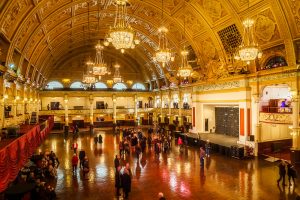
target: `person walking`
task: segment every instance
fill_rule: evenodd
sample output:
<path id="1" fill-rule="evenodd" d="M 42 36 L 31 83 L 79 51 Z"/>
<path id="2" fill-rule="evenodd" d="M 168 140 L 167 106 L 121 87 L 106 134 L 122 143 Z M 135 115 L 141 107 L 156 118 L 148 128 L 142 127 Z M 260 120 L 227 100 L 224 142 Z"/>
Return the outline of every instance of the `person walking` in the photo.
<path id="1" fill-rule="evenodd" d="M 286 167 L 286 165 L 284 161 L 282 159 L 279 165 L 278 164 L 279 169 L 279 173 L 280 177 L 277 181 L 278 186 L 280 182 L 282 179 L 282 186 L 286 186 L 285 183 Z"/>
<path id="2" fill-rule="evenodd" d="M 73 174 L 76 174 L 77 169 L 78 161 L 79 160 L 77 155 L 78 154 L 74 153 L 72 159 L 72 166 Z"/>
<path id="3" fill-rule="evenodd" d="M 288 163 L 287 164 L 287 171 L 289 183 L 289 186 L 291 186 L 291 178 L 293 181 L 293 185 L 295 185 L 295 178 L 297 178 L 297 172 L 295 168 L 292 164 Z"/>
<path id="4" fill-rule="evenodd" d="M 181 137 L 179 137 L 177 143 L 181 152 L 182 149 L 183 141 L 182 141 Z"/>
<path id="5" fill-rule="evenodd" d="M 120 170 L 121 170 L 121 166 L 118 166 L 116 169 L 115 177 L 115 181 L 116 195 L 118 198 L 121 194 L 120 195 L 120 190 L 122 187 L 122 182 Z"/>
<path id="6" fill-rule="evenodd" d="M 88 158 L 86 155 L 84 160 L 83 167 L 83 177 L 84 179 L 88 179 L 89 167 L 89 163 Z"/>
<path id="7" fill-rule="evenodd" d="M 75 155 L 77 153 L 78 145 L 77 141 L 74 141 L 72 148 L 73 148 Z"/>
<path id="8" fill-rule="evenodd" d="M 205 151 L 203 147 L 200 147 L 200 166 L 203 167 L 204 165 Z"/>

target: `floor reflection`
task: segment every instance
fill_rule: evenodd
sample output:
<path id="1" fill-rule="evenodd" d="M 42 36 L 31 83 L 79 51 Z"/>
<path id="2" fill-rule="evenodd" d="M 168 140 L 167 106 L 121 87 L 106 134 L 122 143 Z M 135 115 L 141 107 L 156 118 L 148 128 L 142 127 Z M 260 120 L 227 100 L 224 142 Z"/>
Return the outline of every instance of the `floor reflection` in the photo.
<path id="1" fill-rule="evenodd" d="M 204 167 L 200 167 L 200 164 L 198 148 L 187 147 L 181 153 L 174 142 L 171 151 L 160 155 L 159 157 L 154 154 L 153 149 L 148 149 L 141 155 L 139 159 L 133 154 L 125 159 L 122 163 L 129 162 L 133 173 L 132 188 L 130 195 L 130 199 L 142 199 L 144 200 L 157 199 L 157 192 L 163 192 L 168 199 L 243 199 L 247 200 L 272 199 L 283 199 L 294 200 L 299 192 L 298 187 L 277 187 L 276 182 L 278 175 L 277 163 L 272 163 L 261 160 L 238 160 L 216 154 L 212 154 L 210 158 L 206 158 Z M 97 136 L 101 134 L 103 138 L 103 144 L 95 144 L 94 137 L 88 134 L 84 135 L 80 135 L 77 139 L 69 138 L 65 138 L 60 135 L 51 135 L 37 151 L 54 150 L 60 159 L 56 189 L 59 199 L 114 199 L 115 190 L 114 187 L 114 166 L 113 159 L 118 152 L 118 145 L 121 137 L 113 135 L 109 132 L 100 131 L 95 133 Z M 73 152 L 71 146 L 76 139 L 79 147 L 78 150 L 84 149 L 90 161 L 90 171 L 88 180 L 84 180 L 79 170 L 73 176 L 71 168 L 71 159 Z"/>

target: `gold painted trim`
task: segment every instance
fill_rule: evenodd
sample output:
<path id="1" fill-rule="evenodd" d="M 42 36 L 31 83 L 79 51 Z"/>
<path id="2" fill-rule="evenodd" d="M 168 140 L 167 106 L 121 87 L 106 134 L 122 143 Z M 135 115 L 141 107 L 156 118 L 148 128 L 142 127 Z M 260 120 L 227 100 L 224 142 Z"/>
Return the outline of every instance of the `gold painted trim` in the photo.
<path id="1" fill-rule="evenodd" d="M 191 101 L 194 103 L 232 103 L 247 102 L 251 102 L 251 99 L 235 99 L 231 100 L 201 100 Z"/>
<path id="2" fill-rule="evenodd" d="M 251 88 L 249 87 L 243 87 L 241 88 L 237 88 L 225 89 L 219 90 L 203 91 L 197 91 L 192 93 L 195 94 L 207 94 L 222 93 L 228 93 L 235 92 L 239 92 L 246 91 L 244 92 L 251 91 Z"/>

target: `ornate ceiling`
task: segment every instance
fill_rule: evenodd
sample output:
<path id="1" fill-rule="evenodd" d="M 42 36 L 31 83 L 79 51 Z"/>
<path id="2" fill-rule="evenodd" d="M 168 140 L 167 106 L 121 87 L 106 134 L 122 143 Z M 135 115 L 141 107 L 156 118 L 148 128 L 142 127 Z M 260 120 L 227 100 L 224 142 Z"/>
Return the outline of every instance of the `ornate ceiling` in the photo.
<path id="1" fill-rule="evenodd" d="M 247 17 L 255 18 L 255 35 L 264 52 L 278 46 L 284 46 L 283 53 L 290 66 L 296 66 L 295 41 L 300 38 L 300 0 L 250 0 L 249 5 L 247 0 L 185 0 L 164 0 L 165 10 L 164 24 L 168 27 L 169 31 L 168 35 L 171 47 L 178 55 L 175 64 L 163 68 L 151 59 L 157 47 L 158 41 L 157 29 L 161 24 L 161 0 L 129 0 L 130 4 L 128 11 L 130 23 L 136 31 L 141 43 L 134 50 L 127 50 L 124 55 L 119 54 L 113 47 L 106 48 L 104 52 L 107 56 L 107 60 L 118 60 L 123 66 L 120 73 L 125 73 L 128 78 L 147 81 L 154 77 L 164 79 L 176 70 L 180 62 L 179 53 L 185 44 L 195 55 L 193 65 L 200 75 L 209 78 L 219 78 L 227 75 L 233 67 L 228 58 L 230 51 L 238 42 L 243 31 L 241 21 Z M 14 63 L 24 76 L 34 79 L 41 83 L 45 80 L 66 78 L 79 79 L 82 74 L 84 60 L 88 55 L 95 57 L 94 46 L 99 39 L 103 39 L 109 28 L 113 23 L 115 12 L 115 7 L 112 0 L 7 0 L 0 2 L 0 47 L 2 51 L 1 60 L 7 65 Z M 186 19 L 186 38 L 183 30 L 184 18 Z M 100 16 L 98 13 L 98 1 L 101 5 Z M 100 18 L 100 26 L 98 29 L 98 15 Z M 88 15 L 90 24 L 88 29 Z"/>

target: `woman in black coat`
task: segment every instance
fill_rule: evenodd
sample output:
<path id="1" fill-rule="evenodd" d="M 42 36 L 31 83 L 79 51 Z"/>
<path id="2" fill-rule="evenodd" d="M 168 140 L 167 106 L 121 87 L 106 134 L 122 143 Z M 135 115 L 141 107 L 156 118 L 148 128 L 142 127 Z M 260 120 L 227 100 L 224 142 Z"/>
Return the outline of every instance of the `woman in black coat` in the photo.
<path id="1" fill-rule="evenodd" d="M 124 172 L 122 176 L 122 184 L 124 196 L 125 199 L 129 198 L 128 197 L 128 195 L 131 190 L 131 178 L 128 170 L 126 169 L 124 169 Z"/>

